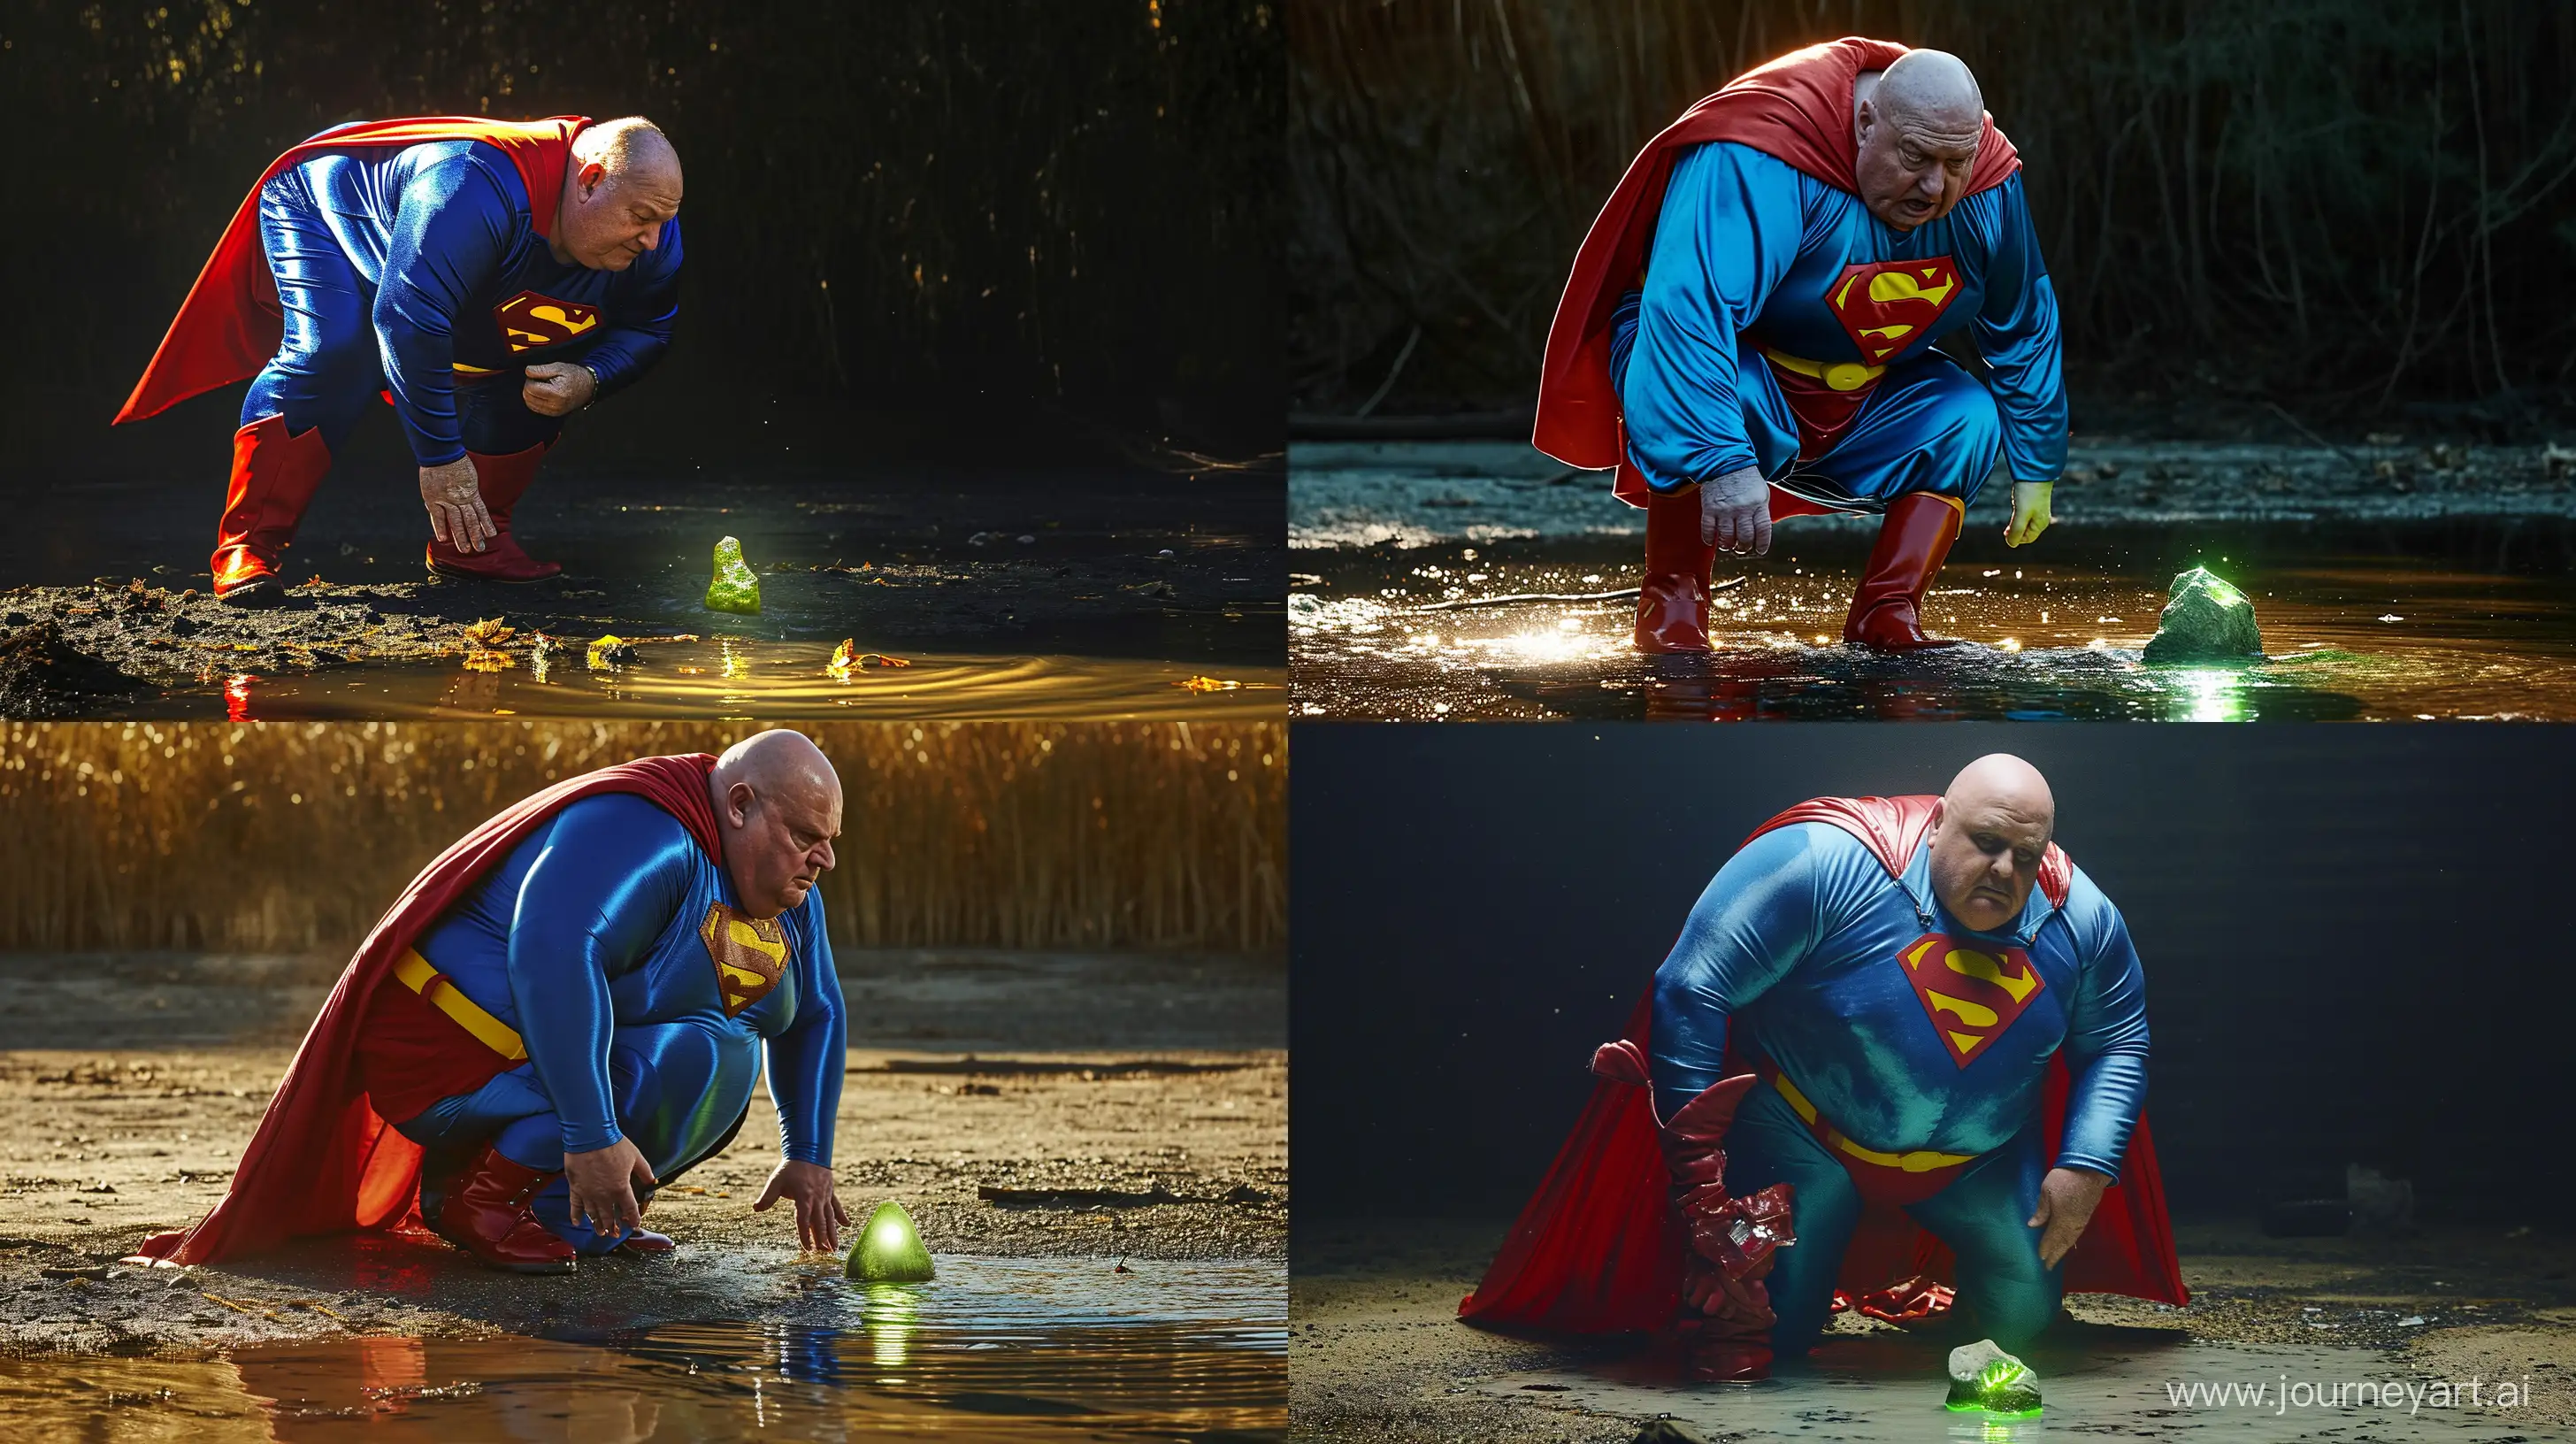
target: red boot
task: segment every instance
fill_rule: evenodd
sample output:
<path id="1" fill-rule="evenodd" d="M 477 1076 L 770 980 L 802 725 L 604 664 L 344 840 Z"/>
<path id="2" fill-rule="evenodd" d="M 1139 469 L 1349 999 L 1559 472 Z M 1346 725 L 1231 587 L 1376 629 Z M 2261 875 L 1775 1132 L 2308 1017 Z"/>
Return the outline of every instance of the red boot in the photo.
<path id="1" fill-rule="evenodd" d="M 219 524 L 218 544 L 210 560 L 215 597 L 239 605 L 268 605 L 283 593 L 278 569 L 303 513 L 331 465 L 330 451 L 317 427 L 292 436 L 282 416 L 271 416 L 237 430 L 225 509 Z"/>
<path id="2" fill-rule="evenodd" d="M 550 443 L 542 443 L 519 452 L 497 456 L 468 452 L 475 469 L 482 499 L 497 533 L 482 552 L 466 552 L 433 537 L 427 548 L 427 563 L 432 573 L 461 578 L 512 583 L 532 582 L 560 574 L 559 564 L 537 561 L 523 550 L 508 526 L 513 508 L 529 486 Z"/>
<path id="3" fill-rule="evenodd" d="M 559 1174 L 541 1172 L 512 1161 L 489 1146 L 451 1182 L 430 1226 L 441 1236 L 493 1268 L 522 1273 L 572 1273 L 576 1250 L 536 1220 L 529 1201 Z"/>
<path id="4" fill-rule="evenodd" d="M 1891 503 L 1847 616 L 1844 641 L 1881 650 L 1908 651 L 1958 644 L 1953 640 L 1926 636 L 1921 628 L 1921 604 L 1961 528 L 1964 506 L 1954 498 L 1928 493 L 1908 493 Z"/>
<path id="5" fill-rule="evenodd" d="M 1714 1084 L 1682 1107 L 1660 1127 L 1659 1140 L 1689 1244 L 1684 1263 L 1682 1330 L 1691 1355 L 1692 1378 L 1706 1382 L 1748 1382 L 1768 1377 L 1773 1355 L 1769 1336 L 1775 1320 L 1764 1283 L 1776 1248 L 1795 1241 L 1792 1223 L 1793 1186 L 1778 1182 L 1740 1199 L 1726 1193 L 1724 1139 L 1743 1096 L 1759 1081 L 1749 1072 Z"/>
<path id="6" fill-rule="evenodd" d="M 1654 493 L 1648 499 L 1645 574 L 1641 581 L 1634 640 L 1638 651 L 1651 655 L 1710 651 L 1707 629 L 1715 546 L 1702 542 L 1701 503 L 1696 488 L 1677 493 Z"/>

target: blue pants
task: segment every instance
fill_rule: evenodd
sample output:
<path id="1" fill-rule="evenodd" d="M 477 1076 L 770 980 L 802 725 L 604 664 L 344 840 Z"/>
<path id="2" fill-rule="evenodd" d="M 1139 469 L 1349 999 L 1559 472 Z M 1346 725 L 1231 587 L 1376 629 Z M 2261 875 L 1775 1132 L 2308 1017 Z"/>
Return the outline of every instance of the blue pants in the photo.
<path id="1" fill-rule="evenodd" d="M 1802 446 L 1796 419 L 1771 367 L 1753 338 L 1741 337 L 1737 357 L 1737 392 L 1758 468 L 1774 487 L 1835 510 L 1881 513 L 1900 495 L 1927 491 L 1971 503 L 1998 461 L 2002 442 L 2001 418 L 1990 392 L 1948 357 L 1934 351 L 1889 367 L 1848 427 L 1825 454 L 1802 465 L 1795 461 Z M 1627 360 L 1636 329 L 1639 294 L 1631 292 L 1613 316 L 1612 369 L 1614 385 L 1624 385 Z"/>
<path id="2" fill-rule="evenodd" d="M 1725 1139 L 1727 1192 L 1740 1197 L 1782 1180 L 1794 1185 L 1794 1245 L 1778 1251 L 1766 1285 L 1777 1321 L 1772 1332 L 1772 1348 L 1784 1357 L 1811 1349 L 1829 1316 L 1841 1260 L 1863 1212 L 1861 1195 L 1847 1172 L 1772 1086 L 1765 1084 L 1749 1091 Z M 2042 1230 L 2028 1227 L 2045 1171 L 2035 1123 L 1967 1168 L 1941 1192 L 1904 1210 L 1957 1254 L 1957 1305 L 1975 1318 L 1980 1332 L 2008 1350 L 2019 1349 L 2057 1316 L 2063 1292 L 2062 1269 L 2042 1268 L 2037 1249 Z"/>
<path id="3" fill-rule="evenodd" d="M 610 1046 L 610 1085 L 618 1126 L 664 1183 L 727 1146 L 743 1120 L 759 1070 L 759 1050 L 730 1046 L 706 1029 L 687 1022 L 617 1026 Z M 449 1177 L 491 1144 L 507 1158 L 528 1168 L 557 1173 L 563 1168 L 562 1125 L 532 1066 L 524 1064 L 470 1093 L 445 1098 L 397 1127 L 425 1149 L 422 1211 L 429 1214 L 437 1205 L 436 1181 Z M 557 1176 L 532 1200 L 537 1219 L 581 1253 L 604 1253 L 623 1240 L 623 1232 L 601 1235 L 569 1217 L 568 1184 Z M 650 1198 L 651 1190 L 639 1188 L 639 1201 Z"/>
<path id="4" fill-rule="evenodd" d="M 352 261 L 320 211 L 300 170 L 291 167 L 262 188 L 258 217 L 262 241 L 284 316 L 279 350 L 256 376 L 243 402 L 239 425 L 246 427 L 271 416 L 283 416 L 289 431 L 299 435 L 319 425 L 327 448 L 339 453 L 369 404 L 386 386 L 373 314 L 377 290 Z M 555 440 L 564 419 L 539 415 L 525 407 L 517 369 L 477 381 L 460 380 L 457 403 L 463 441 L 469 452 L 504 456 Z"/>

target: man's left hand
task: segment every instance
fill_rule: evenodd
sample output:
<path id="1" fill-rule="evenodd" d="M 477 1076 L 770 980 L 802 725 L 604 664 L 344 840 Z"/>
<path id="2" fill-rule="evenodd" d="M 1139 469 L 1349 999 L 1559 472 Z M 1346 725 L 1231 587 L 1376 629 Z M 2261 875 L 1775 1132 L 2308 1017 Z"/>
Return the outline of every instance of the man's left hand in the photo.
<path id="1" fill-rule="evenodd" d="M 2035 541 L 2054 523 L 2051 508 L 2053 483 L 2015 481 L 2012 486 L 2012 504 L 2011 517 L 2005 536 L 2008 546 L 2019 547 Z"/>
<path id="2" fill-rule="evenodd" d="M 837 1196 L 830 1168 L 786 1159 L 773 1171 L 758 1201 L 753 1206 L 754 1211 L 767 1211 L 781 1196 L 793 1201 L 800 1244 L 807 1251 L 837 1252 L 839 1229 L 851 1220 Z"/>
<path id="3" fill-rule="evenodd" d="M 524 369 L 523 399 L 529 410 L 543 416 L 556 417 L 567 415 L 588 405 L 597 395 L 597 383 L 589 369 L 579 363 L 534 363 Z"/>
<path id="4" fill-rule="evenodd" d="M 2086 1169 L 2053 1167 L 2043 1179 L 2039 1201 L 2027 1226 L 2046 1229 L 2038 1245 L 2042 1266 L 2053 1269 L 2075 1247 L 2112 1179 L 2106 1175 Z"/>

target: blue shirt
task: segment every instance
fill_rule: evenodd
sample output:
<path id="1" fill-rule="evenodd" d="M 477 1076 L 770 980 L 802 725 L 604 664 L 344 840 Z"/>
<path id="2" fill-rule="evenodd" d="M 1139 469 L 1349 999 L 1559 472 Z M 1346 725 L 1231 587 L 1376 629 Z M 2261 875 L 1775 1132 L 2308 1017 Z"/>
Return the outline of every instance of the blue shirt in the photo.
<path id="1" fill-rule="evenodd" d="M 422 937 L 417 950 L 474 1002 L 521 1035 L 536 1073 L 562 1121 L 566 1151 L 592 1151 L 618 1141 L 608 1074 L 612 1029 L 625 1024 L 685 1022 L 705 1030 L 718 1044 L 717 1082 L 698 1119 L 719 1134 L 739 1117 L 766 1060 L 786 1158 L 828 1166 L 845 1058 L 845 1011 L 818 891 L 776 919 L 787 949 L 773 985 L 743 1006 L 740 975 L 727 979 L 704 932 L 719 908 L 739 910 L 728 878 L 676 817 L 640 796 L 609 794 L 574 801 L 533 832 Z"/>
<path id="2" fill-rule="evenodd" d="M 1621 393 L 1631 458 L 1653 487 L 1667 491 L 1757 464 L 1738 393 L 1738 370 L 1760 346 L 1815 362 L 1896 365 L 1925 354 L 1940 337 L 1966 326 L 1990 370 L 1986 380 L 2002 418 L 2004 457 L 2017 481 L 2054 481 L 2063 469 L 2068 435 L 2058 313 L 2019 177 L 1965 197 L 1950 213 L 1909 232 L 1887 227 L 1854 195 L 1745 145 L 1722 141 L 1693 148 L 1676 161 L 1651 247 L 1635 337 L 1627 358 Z M 1831 302 L 1849 267 L 1883 262 L 1944 260 L 1955 273 L 1956 291 L 1939 290 L 1939 316 L 1915 325 L 1898 349 L 1866 357 Z"/>
<path id="3" fill-rule="evenodd" d="M 1981 1154 L 2002 1145 L 2038 1115 L 2048 1059 L 2062 1052 L 2073 1078 L 2058 1164 L 2115 1175 L 2144 1100 L 2148 1040 L 2142 970 L 2118 911 L 2079 869 L 2062 908 L 2036 889 L 2009 933 L 1975 934 L 1949 914 L 1931 887 L 1928 840 L 1896 878 L 1859 839 L 1828 823 L 1798 823 L 1767 832 L 1736 853 L 1709 884 L 1656 978 L 1650 1053 L 1658 1116 L 1666 1117 L 1722 1077 L 1731 1029 L 1755 1056 L 1766 1057 L 1841 1132 L 1873 1151 Z"/>
<path id="4" fill-rule="evenodd" d="M 454 391 L 456 369 L 501 371 L 544 362 L 580 361 L 597 372 L 602 396 L 640 375 L 667 349 L 675 318 L 682 251 L 678 218 L 664 222 L 657 245 L 620 272 L 555 261 L 547 240 L 536 233 L 522 175 L 503 151 L 483 141 L 455 140 L 317 156 L 294 168 L 333 237 L 375 292 L 372 307 L 382 370 L 420 465 L 440 465 L 464 455 Z"/>

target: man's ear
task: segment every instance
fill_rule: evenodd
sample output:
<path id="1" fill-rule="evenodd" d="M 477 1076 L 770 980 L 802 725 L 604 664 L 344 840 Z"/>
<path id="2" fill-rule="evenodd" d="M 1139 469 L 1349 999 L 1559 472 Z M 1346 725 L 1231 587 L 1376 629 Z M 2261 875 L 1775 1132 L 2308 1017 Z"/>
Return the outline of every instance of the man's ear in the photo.
<path id="1" fill-rule="evenodd" d="M 586 192 L 594 190 L 603 182 L 605 175 L 605 166 L 596 160 L 583 165 L 578 174 L 578 183 Z"/>

